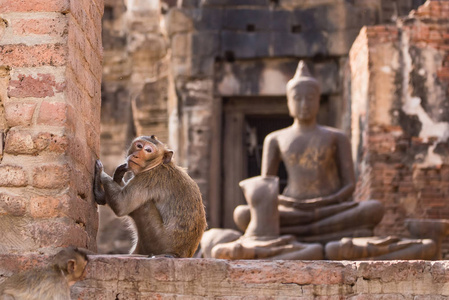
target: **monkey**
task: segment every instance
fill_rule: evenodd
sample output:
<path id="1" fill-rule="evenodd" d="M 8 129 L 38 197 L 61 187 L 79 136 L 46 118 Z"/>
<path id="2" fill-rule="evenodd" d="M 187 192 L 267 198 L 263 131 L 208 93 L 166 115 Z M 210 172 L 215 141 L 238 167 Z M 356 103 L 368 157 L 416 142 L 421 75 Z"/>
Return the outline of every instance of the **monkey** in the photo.
<path id="1" fill-rule="evenodd" d="M 70 288 L 74 283 L 82 278 L 84 274 L 85 268 L 88 262 L 87 251 L 73 247 L 69 247 L 62 250 L 55 255 L 48 266 L 33 269 L 15 274 L 0 284 L 0 300 L 70 300 Z"/>
<path id="2" fill-rule="evenodd" d="M 106 174 L 100 159 L 95 162 L 94 194 L 97 204 L 101 205 L 108 204 L 118 217 L 129 216 L 135 224 L 137 240 L 130 253 L 151 256 L 165 256 L 177 258 L 192 257 L 197 249 L 206 226 L 206 218 L 201 193 L 197 184 L 187 173 L 184 169 L 176 165 L 172 159 L 174 152 L 168 148 L 153 135 L 137 137 L 133 140 L 128 150 L 126 162 L 115 169 L 113 178 Z M 125 183 L 122 179 L 127 171 L 133 172 L 133 177 Z"/>

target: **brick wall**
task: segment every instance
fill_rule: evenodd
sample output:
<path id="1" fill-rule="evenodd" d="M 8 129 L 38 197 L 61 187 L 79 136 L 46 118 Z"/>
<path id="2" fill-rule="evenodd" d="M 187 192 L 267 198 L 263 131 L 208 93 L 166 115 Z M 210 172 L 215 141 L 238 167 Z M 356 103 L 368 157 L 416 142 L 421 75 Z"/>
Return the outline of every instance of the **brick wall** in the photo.
<path id="1" fill-rule="evenodd" d="M 404 223 L 405 218 L 440 219 L 449 219 L 449 209 L 446 204 L 449 194 L 449 150 L 447 138 L 449 133 L 449 112 L 448 89 L 449 83 L 448 60 L 449 24 L 446 19 L 449 14 L 449 2 L 441 1 L 428 1 L 415 12 L 395 25 L 366 27 L 361 32 L 351 50 L 350 59 L 352 74 L 352 96 L 353 152 L 357 158 L 359 177 L 356 195 L 359 201 L 370 198 L 381 200 L 385 206 L 385 215 L 375 233 L 381 235 L 395 234 L 409 236 Z M 449 248 L 446 241 L 443 252 L 447 255 Z M 363 81 L 362 85 L 356 84 Z"/>
<path id="2" fill-rule="evenodd" d="M 57 0 L 47 1 L 39 0 L 15 1 L 1 0 L 0 5 L 0 127 L 4 144 L 0 165 L 0 225 L 2 232 L 0 239 L 0 253 L 47 251 L 52 252 L 55 248 L 72 245 L 96 249 L 97 212 L 92 193 L 92 181 L 94 161 L 99 153 L 100 87 L 102 51 L 101 40 L 101 18 L 103 11 L 103 0 Z"/>

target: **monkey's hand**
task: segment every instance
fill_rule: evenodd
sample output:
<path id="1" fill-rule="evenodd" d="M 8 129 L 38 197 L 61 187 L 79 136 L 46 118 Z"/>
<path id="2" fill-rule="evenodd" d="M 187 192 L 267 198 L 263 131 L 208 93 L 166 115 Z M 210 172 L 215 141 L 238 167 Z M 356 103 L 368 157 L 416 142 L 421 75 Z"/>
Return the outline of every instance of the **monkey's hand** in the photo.
<path id="1" fill-rule="evenodd" d="M 128 164 L 126 163 L 123 164 L 118 166 L 115 171 L 113 176 L 113 180 L 120 185 L 122 185 L 123 181 L 123 178 L 125 174 L 128 170 Z"/>
<path id="2" fill-rule="evenodd" d="M 94 194 L 95 202 L 100 205 L 104 205 L 106 204 L 106 200 L 104 187 L 101 181 L 101 175 L 103 171 L 103 165 L 100 160 L 96 160 L 95 167 L 94 188 Z"/>

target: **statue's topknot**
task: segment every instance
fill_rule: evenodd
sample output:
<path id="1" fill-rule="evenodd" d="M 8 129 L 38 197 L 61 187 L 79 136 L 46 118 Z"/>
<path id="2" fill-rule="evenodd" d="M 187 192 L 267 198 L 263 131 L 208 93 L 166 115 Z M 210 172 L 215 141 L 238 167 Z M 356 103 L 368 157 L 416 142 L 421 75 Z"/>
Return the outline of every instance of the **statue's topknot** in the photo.
<path id="1" fill-rule="evenodd" d="M 296 72 L 294 76 L 287 84 L 287 91 L 289 91 L 293 89 L 299 84 L 303 82 L 306 82 L 313 85 L 319 90 L 319 85 L 317 80 L 313 77 L 312 77 L 306 64 L 301 60 L 298 64 L 298 66 Z"/>

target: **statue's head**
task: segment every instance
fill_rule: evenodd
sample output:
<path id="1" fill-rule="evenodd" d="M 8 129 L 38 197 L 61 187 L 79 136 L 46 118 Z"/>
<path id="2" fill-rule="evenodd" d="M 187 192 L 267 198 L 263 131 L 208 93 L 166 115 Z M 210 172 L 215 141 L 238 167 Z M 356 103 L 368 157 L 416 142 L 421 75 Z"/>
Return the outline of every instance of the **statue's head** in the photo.
<path id="1" fill-rule="evenodd" d="M 287 84 L 287 96 L 289 112 L 292 117 L 297 119 L 306 121 L 311 119 L 315 119 L 319 111 L 320 93 L 319 85 L 316 79 L 311 76 L 306 64 L 302 61 L 300 61 L 297 68 L 295 75 Z"/>

